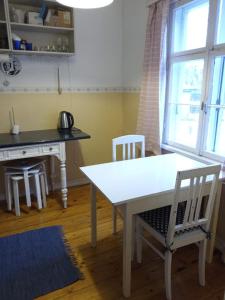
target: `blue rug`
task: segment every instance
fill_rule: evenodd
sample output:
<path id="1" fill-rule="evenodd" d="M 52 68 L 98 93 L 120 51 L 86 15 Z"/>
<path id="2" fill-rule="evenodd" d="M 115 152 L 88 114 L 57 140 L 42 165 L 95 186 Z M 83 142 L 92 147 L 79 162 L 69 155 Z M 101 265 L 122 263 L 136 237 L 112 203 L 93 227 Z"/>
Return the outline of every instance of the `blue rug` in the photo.
<path id="1" fill-rule="evenodd" d="M 0 300 L 30 300 L 53 291 L 64 287 L 82 278 L 79 270 L 76 266 L 75 258 L 72 256 L 67 242 L 65 241 L 61 226 L 54 226 L 26 232 L 6 237 L 0 238 Z"/>

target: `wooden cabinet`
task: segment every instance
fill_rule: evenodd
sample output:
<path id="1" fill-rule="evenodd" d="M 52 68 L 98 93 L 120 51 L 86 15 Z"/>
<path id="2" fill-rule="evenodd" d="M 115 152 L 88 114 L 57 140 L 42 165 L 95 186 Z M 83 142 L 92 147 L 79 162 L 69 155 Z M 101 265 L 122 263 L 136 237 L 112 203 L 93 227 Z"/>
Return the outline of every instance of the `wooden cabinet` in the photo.
<path id="1" fill-rule="evenodd" d="M 0 0 L 0 53 L 8 53 L 28 55 L 36 54 L 39 55 L 73 55 L 75 51 L 74 40 L 74 24 L 73 9 L 68 7 L 63 6 L 52 0 L 39 0 L 35 1 L 29 0 Z M 41 8 L 44 12 L 46 17 L 42 19 L 39 15 Z M 22 42 L 18 44 L 14 41 L 22 39 Z"/>

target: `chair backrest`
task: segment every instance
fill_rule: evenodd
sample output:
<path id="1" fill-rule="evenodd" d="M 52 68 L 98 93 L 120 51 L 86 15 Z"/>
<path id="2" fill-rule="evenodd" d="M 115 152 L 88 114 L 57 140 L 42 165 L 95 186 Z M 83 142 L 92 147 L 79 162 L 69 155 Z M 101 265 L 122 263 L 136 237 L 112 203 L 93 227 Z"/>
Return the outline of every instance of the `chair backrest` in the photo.
<path id="1" fill-rule="evenodd" d="M 178 171 L 176 181 L 174 198 L 174 202 L 171 208 L 170 216 L 167 235 L 167 243 L 172 244 L 175 234 L 179 232 L 185 231 L 201 226 L 205 231 L 209 231 L 210 222 L 216 195 L 218 183 L 219 173 L 220 173 L 221 165 L 213 165 L 200 168 L 183 171 Z M 177 215 L 178 209 L 178 205 L 182 205 L 183 211 L 182 217 L 178 225 L 177 223 L 178 218 Z M 203 201 L 204 196 L 205 197 L 207 193 L 208 197 L 207 201 Z"/>
<path id="2" fill-rule="evenodd" d="M 142 135 L 124 135 L 126 136 L 121 136 L 113 139 L 112 142 L 112 160 L 115 161 L 117 160 L 117 147 L 118 145 L 122 145 L 122 159 L 124 160 L 133 158 L 133 159 L 137 157 L 136 145 L 140 145 L 141 157 L 145 157 L 145 137 Z"/>

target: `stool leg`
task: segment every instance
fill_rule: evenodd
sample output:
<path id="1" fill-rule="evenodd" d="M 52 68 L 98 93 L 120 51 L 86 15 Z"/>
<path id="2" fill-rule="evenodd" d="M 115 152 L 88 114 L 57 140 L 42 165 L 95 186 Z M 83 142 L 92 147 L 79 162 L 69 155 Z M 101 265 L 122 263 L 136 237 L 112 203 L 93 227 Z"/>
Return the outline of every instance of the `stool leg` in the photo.
<path id="1" fill-rule="evenodd" d="M 40 185 L 39 175 L 37 172 L 34 176 L 35 180 L 36 193 L 37 199 L 38 209 L 42 209 L 42 202 L 41 198 Z"/>
<path id="2" fill-rule="evenodd" d="M 12 210 L 12 197 L 11 190 L 10 177 L 9 175 L 5 175 L 5 190 L 7 205 L 7 210 L 10 211 Z"/>
<path id="3" fill-rule="evenodd" d="M 14 196 L 15 210 L 16 216 L 20 216 L 20 212 L 19 197 L 18 182 L 15 180 L 13 180 L 13 188 Z"/>
<path id="4" fill-rule="evenodd" d="M 45 187 L 45 191 L 46 195 L 49 195 L 48 183 L 46 169 L 45 162 L 43 162 L 42 165 L 43 173 L 44 173 Z"/>
<path id="5" fill-rule="evenodd" d="M 42 194 L 43 206 L 44 208 L 47 207 L 46 196 L 46 192 L 45 179 L 45 175 L 43 174 L 40 175 L 41 185 Z"/>
<path id="6" fill-rule="evenodd" d="M 28 175 L 28 171 L 24 171 L 24 180 L 25 188 L 26 198 L 26 202 L 28 207 L 31 207 L 31 203 L 30 188 L 29 179 Z"/>

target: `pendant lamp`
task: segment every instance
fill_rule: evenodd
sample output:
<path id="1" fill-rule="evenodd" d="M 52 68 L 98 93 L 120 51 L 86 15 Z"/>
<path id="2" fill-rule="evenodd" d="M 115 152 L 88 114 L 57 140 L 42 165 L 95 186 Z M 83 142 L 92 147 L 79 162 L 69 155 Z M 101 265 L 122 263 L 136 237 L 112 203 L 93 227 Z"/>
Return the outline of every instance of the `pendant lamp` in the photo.
<path id="1" fill-rule="evenodd" d="M 91 9 L 103 7 L 110 5 L 114 0 L 57 0 L 57 2 L 63 5 L 76 8 L 87 9 Z"/>

